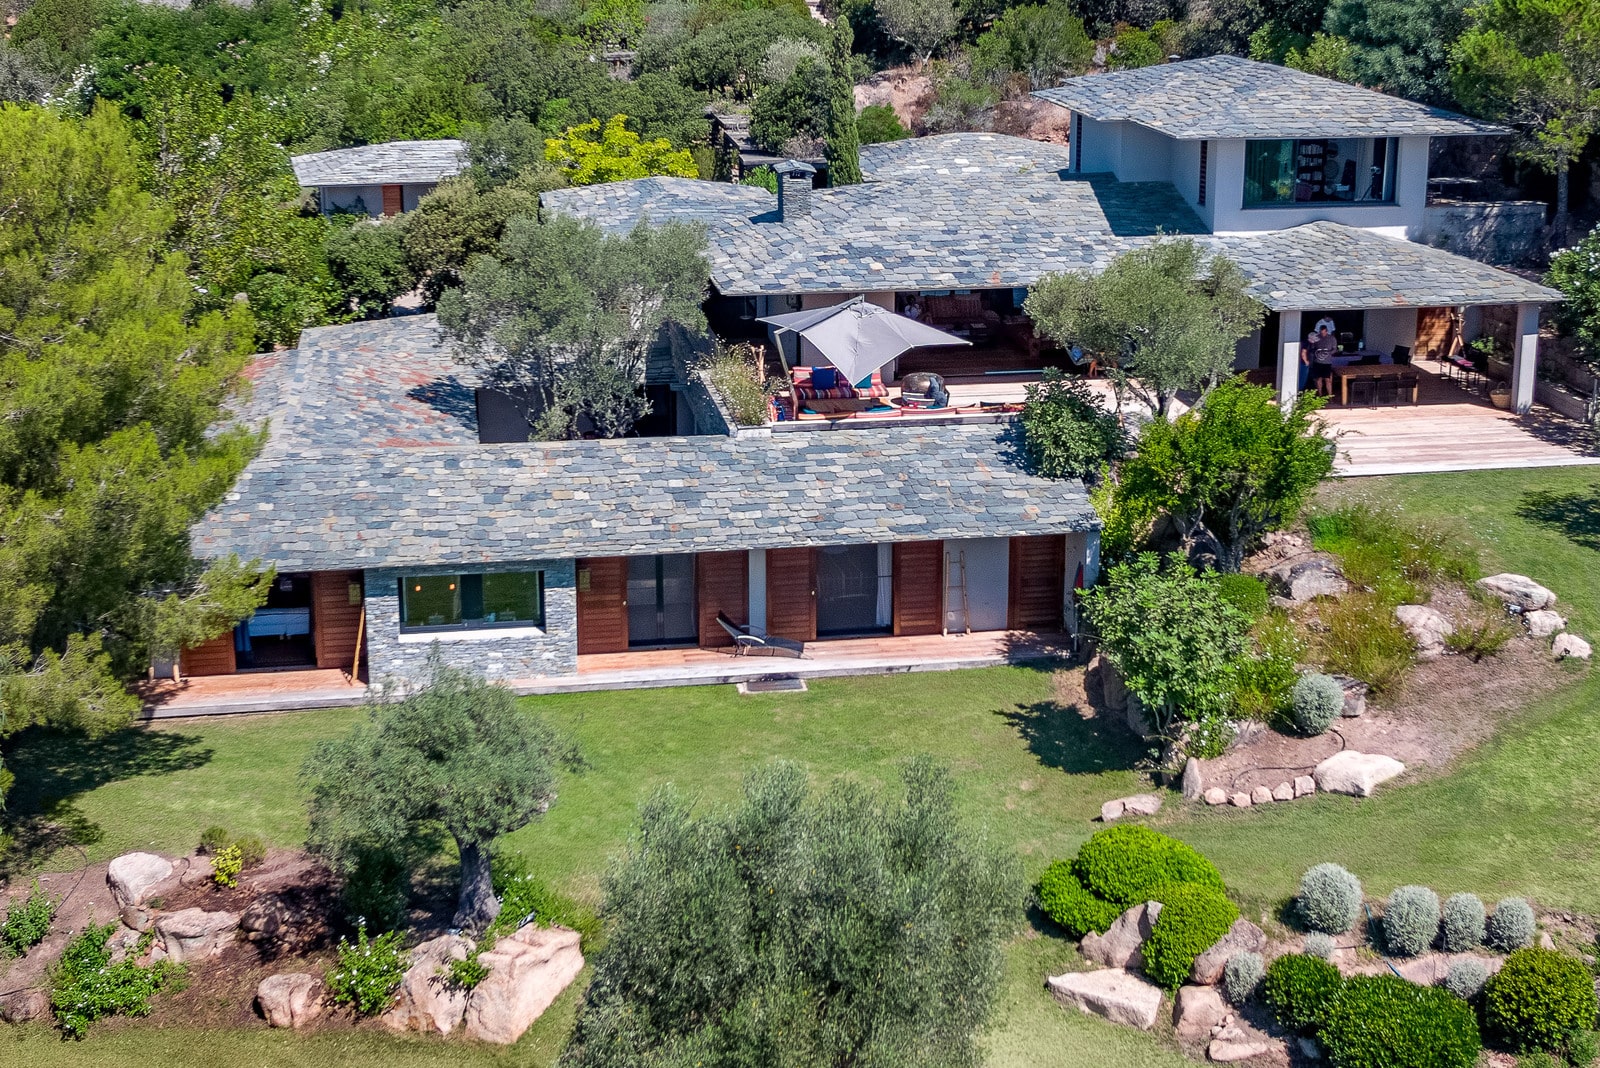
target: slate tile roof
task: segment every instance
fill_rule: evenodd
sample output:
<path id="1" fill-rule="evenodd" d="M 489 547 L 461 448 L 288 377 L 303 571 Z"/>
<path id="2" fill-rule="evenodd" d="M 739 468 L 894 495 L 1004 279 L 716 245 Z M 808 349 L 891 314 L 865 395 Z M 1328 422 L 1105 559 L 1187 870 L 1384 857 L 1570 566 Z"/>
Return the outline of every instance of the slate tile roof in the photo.
<path id="1" fill-rule="evenodd" d="M 453 358 L 434 315 L 416 315 L 304 330 L 297 349 L 257 357 L 248 374 L 253 381 L 250 399 L 239 411 L 240 420 L 254 426 L 266 421 L 270 432 L 261 456 L 294 455 L 306 450 L 348 450 L 476 444 L 478 440 L 475 396 L 476 378 Z"/>
<path id="2" fill-rule="evenodd" d="M 1206 238 L 1207 244 L 1232 258 L 1246 275 L 1253 296 L 1271 309 L 1418 307 L 1553 302 L 1563 299 L 1559 292 L 1505 271 L 1424 244 L 1388 237 L 1336 223 L 1316 222 L 1284 230 Z"/>
<path id="3" fill-rule="evenodd" d="M 813 191 L 811 215 L 780 223 L 774 198 L 760 189 L 686 179 L 654 178 L 544 193 L 545 209 L 577 215 L 619 232 L 643 220 L 685 219 L 706 224 L 713 283 L 723 295 L 1022 287 L 1056 271 L 1098 271 L 1117 255 L 1166 235 L 1190 235 L 1239 261 L 1258 299 L 1275 311 L 1288 308 L 1474 305 L 1559 299 L 1559 294 L 1511 274 L 1444 251 L 1328 221 L 1256 234 L 1211 236 L 1170 183 L 1122 183 L 1109 176 L 1067 175 L 1062 146 L 994 134 L 954 134 L 864 147 L 864 184 Z"/>
<path id="4" fill-rule="evenodd" d="M 673 552 L 926 538 L 984 537 L 1088 530 L 1097 522 L 1080 483 L 1039 480 L 1020 470 L 1003 425 L 896 427 L 745 438 L 711 436 L 493 445 L 478 444 L 471 378 L 454 362 L 431 314 L 307 330 L 298 349 L 259 358 L 252 369 L 256 388 L 238 417 L 248 422 L 269 421 L 269 440 L 224 501 L 191 532 L 192 547 L 203 557 L 235 552 L 290 570 L 520 561 L 585 555 Z"/>
<path id="5" fill-rule="evenodd" d="M 459 173 L 467 166 L 465 144 L 455 138 L 418 141 L 398 141 L 294 156 L 290 160 L 300 186 L 305 188 L 388 184 L 435 183 Z"/>
<path id="6" fill-rule="evenodd" d="M 1052 271 L 1100 269 L 1118 253 L 1162 233 L 1203 234 L 1200 220 L 1169 183 L 1121 183 L 1111 178 L 1067 175 L 1061 146 L 993 134 L 955 134 L 864 147 L 863 170 L 874 179 L 856 186 L 814 190 L 810 215 L 779 221 L 775 198 L 759 189 L 684 179 L 647 179 L 555 191 L 542 196 L 544 209 L 584 217 L 614 231 L 626 231 L 642 220 L 689 219 L 707 224 L 713 282 L 723 295 L 1023 286 Z"/>
<path id="7" fill-rule="evenodd" d="M 1095 119 L 1130 121 L 1182 139 L 1324 137 L 1440 136 L 1506 133 L 1505 128 L 1446 111 L 1283 67 L 1223 54 L 1199 59 L 1074 78 L 1032 94 Z"/>

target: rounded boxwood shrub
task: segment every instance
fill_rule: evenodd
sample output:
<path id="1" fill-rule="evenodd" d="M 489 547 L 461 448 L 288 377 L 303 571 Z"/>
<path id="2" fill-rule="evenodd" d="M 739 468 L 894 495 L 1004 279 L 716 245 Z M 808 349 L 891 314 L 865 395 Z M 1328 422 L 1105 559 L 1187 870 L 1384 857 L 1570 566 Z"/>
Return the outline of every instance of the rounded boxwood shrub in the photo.
<path id="1" fill-rule="evenodd" d="M 1425 886 L 1409 885 L 1398 888 L 1390 895 L 1382 917 L 1384 942 L 1391 953 L 1400 956 L 1416 956 L 1430 949 L 1438 934 L 1440 923 L 1440 904 L 1437 894 Z"/>
<path id="2" fill-rule="evenodd" d="M 1299 914 L 1307 930 L 1333 934 L 1345 934 L 1353 927 L 1358 917 L 1362 901 L 1361 884 L 1355 876 L 1337 864 L 1323 863 L 1308 870 L 1302 878 L 1297 904 Z"/>
<path id="3" fill-rule="evenodd" d="M 1252 621 L 1258 620 L 1266 614 L 1270 603 L 1269 593 L 1266 583 L 1257 576 L 1238 573 L 1224 573 L 1217 576 L 1216 584 L 1219 595 L 1226 601 L 1249 617 Z"/>
<path id="4" fill-rule="evenodd" d="M 1092 836 L 1080 849 L 1073 869 L 1083 886 L 1099 897 L 1126 907 L 1152 899 L 1150 895 L 1156 888 L 1180 884 L 1193 884 L 1211 887 L 1219 893 L 1224 889 L 1220 874 L 1212 863 L 1186 843 L 1136 824 L 1106 828 Z"/>
<path id="5" fill-rule="evenodd" d="M 1048 916 L 1072 936 L 1080 938 L 1091 932 L 1105 933 L 1123 910 L 1123 906 L 1099 898 L 1084 887 L 1074 872 L 1072 861 L 1058 860 L 1048 867 L 1039 880 L 1038 891 L 1041 906 Z"/>
<path id="6" fill-rule="evenodd" d="M 1291 690 L 1291 707 L 1296 728 L 1304 735 L 1315 736 L 1323 734 L 1342 713 L 1344 700 L 1343 688 L 1330 676 L 1320 673 L 1308 672 L 1301 675 Z"/>
<path id="7" fill-rule="evenodd" d="M 1536 930 L 1536 921 L 1533 910 L 1526 900 L 1519 898 L 1506 898 L 1497 903 L 1495 910 L 1487 919 L 1485 940 L 1491 947 L 1504 952 L 1510 952 L 1531 944 Z"/>
<path id="8" fill-rule="evenodd" d="M 1483 962 L 1474 958 L 1467 958 L 1453 962 L 1443 982 L 1443 986 L 1453 994 L 1465 1001 L 1471 1001 L 1482 993 L 1488 977 L 1487 967 Z"/>
<path id="9" fill-rule="evenodd" d="M 1594 977 L 1581 960 L 1553 950 L 1528 946 L 1510 953 L 1499 972 L 1489 978 L 1484 989 L 1484 1018 L 1487 1029 L 1497 1040 L 1518 1051 L 1560 1050 L 1569 1032 L 1593 1028 L 1597 1010 Z"/>
<path id="10" fill-rule="evenodd" d="M 1277 958 L 1267 967 L 1261 989 L 1262 997 L 1276 1019 L 1283 1027 L 1307 1034 L 1320 1026 L 1328 1007 L 1343 985 L 1342 975 L 1334 965 L 1319 957 L 1302 954 L 1288 954 Z"/>
<path id="11" fill-rule="evenodd" d="M 1218 889 L 1198 884 L 1182 884 L 1153 890 L 1151 899 L 1161 902 L 1163 907 L 1142 950 L 1144 971 L 1153 982 L 1174 991 L 1189 978 L 1196 958 L 1226 934 L 1239 915 L 1238 909 Z"/>
<path id="12" fill-rule="evenodd" d="M 1482 1047 L 1476 1015 L 1470 1006 L 1441 988 L 1418 986 L 1391 974 L 1355 977 L 1346 981 L 1327 1009 L 1319 1037 L 1333 1068 L 1472 1068 Z"/>
<path id="13" fill-rule="evenodd" d="M 1308 955 L 1330 961 L 1336 949 L 1336 945 L 1332 936 L 1321 932 L 1313 932 L 1305 936 L 1303 952 Z"/>
<path id="14" fill-rule="evenodd" d="M 1465 952 L 1481 944 L 1485 936 L 1486 911 L 1482 902 L 1475 894 L 1463 892 L 1451 895 L 1443 904 L 1442 911 L 1441 948 L 1447 952 Z"/>
<path id="15" fill-rule="evenodd" d="M 1253 996 L 1264 975 L 1265 967 L 1263 959 L 1258 952 L 1242 951 L 1231 956 L 1226 963 L 1223 974 L 1222 985 L 1228 1000 L 1236 1005 L 1243 1005 Z"/>

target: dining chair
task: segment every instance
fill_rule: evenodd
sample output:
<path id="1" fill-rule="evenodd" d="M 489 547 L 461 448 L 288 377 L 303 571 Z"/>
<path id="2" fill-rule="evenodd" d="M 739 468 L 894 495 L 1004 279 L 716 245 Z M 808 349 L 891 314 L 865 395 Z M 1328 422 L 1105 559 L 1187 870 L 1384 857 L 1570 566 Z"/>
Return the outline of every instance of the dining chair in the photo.
<path id="1" fill-rule="evenodd" d="M 1374 379 L 1360 376 L 1349 379 L 1348 390 L 1349 402 L 1351 406 L 1364 405 L 1371 405 L 1375 401 Z"/>

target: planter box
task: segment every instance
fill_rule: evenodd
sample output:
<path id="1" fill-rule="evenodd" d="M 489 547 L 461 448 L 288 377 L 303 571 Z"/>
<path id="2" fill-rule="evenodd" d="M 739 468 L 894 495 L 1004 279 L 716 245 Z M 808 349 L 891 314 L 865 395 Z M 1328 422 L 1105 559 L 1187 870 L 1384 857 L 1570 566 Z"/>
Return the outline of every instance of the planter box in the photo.
<path id="1" fill-rule="evenodd" d="M 1584 420 L 1586 415 L 1586 398 L 1555 383 L 1540 380 L 1535 383 L 1535 401 L 1562 415 L 1580 421 Z"/>

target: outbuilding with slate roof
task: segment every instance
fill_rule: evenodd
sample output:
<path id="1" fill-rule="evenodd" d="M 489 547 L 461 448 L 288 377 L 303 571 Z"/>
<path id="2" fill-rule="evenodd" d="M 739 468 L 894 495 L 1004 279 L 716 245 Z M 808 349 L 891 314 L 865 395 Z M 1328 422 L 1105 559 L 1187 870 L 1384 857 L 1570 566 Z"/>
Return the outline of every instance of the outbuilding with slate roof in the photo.
<path id="1" fill-rule="evenodd" d="M 466 145 L 457 139 L 398 141 L 293 156 L 291 163 L 301 188 L 315 190 L 321 213 L 350 212 L 372 216 L 390 216 L 414 209 L 419 200 L 445 179 L 459 174 L 468 165 Z"/>

